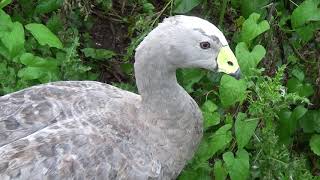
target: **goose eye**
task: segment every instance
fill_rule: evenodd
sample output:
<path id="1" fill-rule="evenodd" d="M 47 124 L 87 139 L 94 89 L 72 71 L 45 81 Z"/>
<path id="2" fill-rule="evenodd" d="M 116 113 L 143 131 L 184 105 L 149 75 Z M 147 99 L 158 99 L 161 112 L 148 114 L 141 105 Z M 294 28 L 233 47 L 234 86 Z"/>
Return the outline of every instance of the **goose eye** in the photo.
<path id="1" fill-rule="evenodd" d="M 200 46 L 202 49 L 206 49 L 210 48 L 210 43 L 208 42 L 202 42 L 201 41 Z"/>

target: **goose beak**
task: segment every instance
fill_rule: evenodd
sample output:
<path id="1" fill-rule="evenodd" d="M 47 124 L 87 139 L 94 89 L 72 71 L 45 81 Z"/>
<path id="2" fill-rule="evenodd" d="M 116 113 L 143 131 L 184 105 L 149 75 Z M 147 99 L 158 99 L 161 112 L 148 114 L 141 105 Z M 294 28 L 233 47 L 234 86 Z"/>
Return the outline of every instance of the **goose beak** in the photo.
<path id="1" fill-rule="evenodd" d="M 217 57 L 217 60 L 218 72 L 222 72 L 230 75 L 236 78 L 236 79 L 240 79 L 241 73 L 239 65 L 235 56 L 229 46 L 225 46 L 221 48 Z"/>

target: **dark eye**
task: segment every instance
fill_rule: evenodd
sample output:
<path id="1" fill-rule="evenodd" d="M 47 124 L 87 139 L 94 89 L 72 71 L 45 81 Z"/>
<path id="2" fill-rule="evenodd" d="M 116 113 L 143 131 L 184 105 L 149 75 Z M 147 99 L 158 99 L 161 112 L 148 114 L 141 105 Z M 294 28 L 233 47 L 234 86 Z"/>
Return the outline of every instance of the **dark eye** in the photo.
<path id="1" fill-rule="evenodd" d="M 202 42 L 201 41 L 200 46 L 202 49 L 206 49 L 210 48 L 210 43 L 208 42 Z"/>

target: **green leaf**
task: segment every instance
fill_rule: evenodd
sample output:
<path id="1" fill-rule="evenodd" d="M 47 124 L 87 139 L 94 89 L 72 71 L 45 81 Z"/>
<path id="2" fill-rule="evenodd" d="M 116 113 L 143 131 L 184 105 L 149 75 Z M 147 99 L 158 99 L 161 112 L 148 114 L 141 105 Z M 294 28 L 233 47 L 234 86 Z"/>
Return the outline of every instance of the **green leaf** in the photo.
<path id="1" fill-rule="evenodd" d="M 16 23 L 12 23 L 11 26 L 7 27 L 9 28 L 7 32 L 4 32 L 2 37 L 0 37 L 2 42 L 9 54 L 10 58 L 13 58 L 24 52 L 24 42 L 25 44 L 24 30 L 22 24 L 18 22 L 14 22 Z"/>
<path id="2" fill-rule="evenodd" d="M 4 8 L 6 6 L 12 2 L 12 0 L 1 0 L 0 3 L 0 9 Z"/>
<path id="3" fill-rule="evenodd" d="M 50 47 L 54 47 L 62 50 L 63 46 L 61 42 L 58 37 L 51 32 L 45 25 L 41 24 L 32 23 L 25 26 L 25 28 L 31 32 L 31 33 L 39 43 L 41 45 L 47 45 Z"/>
<path id="4" fill-rule="evenodd" d="M 291 136 L 293 135 L 297 128 L 299 120 L 303 117 L 308 110 L 302 106 L 297 106 L 292 112 L 289 110 L 283 110 L 278 114 L 279 118 L 279 124 L 277 132 L 278 136 L 279 134 L 279 139 L 281 143 L 285 144 L 289 144 Z"/>
<path id="5" fill-rule="evenodd" d="M 304 132 L 307 133 L 313 133 L 315 132 L 320 133 L 320 111 L 314 110 L 309 110 L 300 120 L 300 124 L 303 129 Z"/>
<path id="6" fill-rule="evenodd" d="M 205 72 L 201 70 L 197 69 L 183 69 L 180 71 L 182 78 L 182 85 L 186 90 L 188 93 L 192 93 L 194 91 L 193 86 L 193 85 L 197 83 L 205 76 Z"/>
<path id="7" fill-rule="evenodd" d="M 232 77 L 228 75 L 223 75 L 221 80 L 220 82 L 219 93 L 221 102 L 224 107 L 228 107 L 235 104 L 237 102 L 242 102 L 246 97 L 246 88 L 247 88 L 245 80 L 241 79 L 242 80 L 237 80 Z"/>
<path id="8" fill-rule="evenodd" d="M 21 63 L 27 66 L 38 67 L 44 68 L 48 70 L 53 70 L 57 69 L 58 65 L 58 62 L 53 60 L 47 60 L 37 56 L 32 55 L 34 54 L 29 53 L 25 53 L 21 55 L 20 60 Z"/>
<path id="9" fill-rule="evenodd" d="M 266 53 L 266 51 L 264 47 L 260 45 L 256 45 L 251 52 L 249 50 L 247 46 L 244 42 L 240 42 L 242 43 L 238 43 L 236 47 L 236 56 L 243 75 L 248 76 L 253 75 L 254 73 L 253 69 L 256 69 L 257 66 L 261 60 L 262 60 Z"/>
<path id="10" fill-rule="evenodd" d="M 18 73 L 18 77 L 23 78 L 25 80 L 32 80 L 41 78 L 45 73 L 46 75 L 47 70 L 45 68 L 33 67 L 28 67 L 21 69 Z"/>
<path id="11" fill-rule="evenodd" d="M 251 14 L 255 12 L 256 13 L 262 14 L 265 13 L 266 10 L 267 9 L 262 7 L 266 6 L 269 2 L 270 4 L 269 0 L 238 0 L 240 5 L 240 9 L 241 15 L 247 18 Z"/>
<path id="12" fill-rule="evenodd" d="M 98 60 L 107 60 L 111 58 L 116 55 L 113 51 L 108 50 L 104 49 L 85 48 L 81 50 L 83 52 L 86 57 L 88 57 Z"/>
<path id="13" fill-rule="evenodd" d="M 40 14 L 47 13 L 51 12 L 60 8 L 62 5 L 64 1 L 65 0 L 40 0 L 40 2 L 38 2 L 38 4 L 35 9 L 35 12 Z"/>
<path id="14" fill-rule="evenodd" d="M 320 135 L 316 134 L 315 134 L 311 137 L 310 142 L 310 146 L 312 151 L 319 156 L 320 156 Z"/>
<path id="15" fill-rule="evenodd" d="M 256 119 L 247 119 L 246 114 L 242 113 L 239 113 L 236 119 L 235 126 L 235 134 L 238 146 L 238 149 L 241 149 L 245 147 L 248 143 L 254 133 L 257 126 L 259 122 L 259 120 L 255 118 Z"/>
<path id="16" fill-rule="evenodd" d="M 248 179 L 249 175 L 249 154 L 243 149 L 239 149 L 241 150 L 238 150 L 235 158 L 232 152 L 227 152 L 223 154 L 223 159 L 225 163 L 230 176 L 231 180 L 244 180 Z"/>
<path id="17" fill-rule="evenodd" d="M 251 41 L 261 34 L 271 28 L 270 27 L 270 26 L 266 20 L 264 20 L 258 23 L 258 21 L 260 17 L 260 15 L 256 13 L 252 13 L 249 17 L 243 24 L 240 34 L 240 42 L 242 41 L 248 44 L 250 44 Z"/>
<path id="18" fill-rule="evenodd" d="M 203 1 L 201 0 L 175 0 L 174 3 L 174 7 L 173 12 L 176 13 L 182 14 L 186 13 L 190 11 L 197 6 Z"/>
<path id="19" fill-rule="evenodd" d="M 208 127 L 216 125 L 220 123 L 220 114 L 217 112 L 215 112 L 217 109 L 218 108 L 216 104 L 214 104 L 211 100 L 207 100 L 201 107 L 204 119 L 204 128 L 207 129 Z"/>
<path id="20" fill-rule="evenodd" d="M 194 164 L 200 164 L 207 161 L 210 158 L 217 152 L 220 150 L 224 149 L 231 141 L 232 139 L 232 135 L 230 130 L 232 127 L 232 125 L 230 124 L 226 124 L 220 128 L 212 135 L 208 137 L 204 137 L 199 146 L 198 150 L 195 155 L 194 158 Z"/>
<path id="21" fill-rule="evenodd" d="M 292 77 L 294 78 L 289 79 L 287 83 L 288 91 L 290 93 L 296 93 L 300 96 L 304 97 L 308 97 L 312 95 L 314 92 L 314 90 L 311 84 L 302 82 L 298 80 L 299 79 Z"/>
<path id="22" fill-rule="evenodd" d="M 227 178 L 227 174 L 228 174 L 225 168 L 224 168 L 222 163 L 221 160 L 219 160 L 215 162 L 214 167 L 214 174 L 215 180 L 225 180 Z"/>
<path id="23" fill-rule="evenodd" d="M 320 21 L 320 7 L 319 9 L 320 0 L 306 0 L 300 4 L 293 12 L 291 16 L 291 23 L 293 28 L 296 28 L 304 25 L 312 21 Z"/>

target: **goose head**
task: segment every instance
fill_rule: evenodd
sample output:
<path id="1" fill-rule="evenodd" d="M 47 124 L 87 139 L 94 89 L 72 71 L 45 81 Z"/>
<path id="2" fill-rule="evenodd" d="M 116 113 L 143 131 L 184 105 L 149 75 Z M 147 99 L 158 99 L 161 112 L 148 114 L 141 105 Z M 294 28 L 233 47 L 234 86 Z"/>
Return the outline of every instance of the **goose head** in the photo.
<path id="1" fill-rule="evenodd" d="M 217 72 L 222 72 L 233 76 L 239 79 L 240 75 L 240 69 L 236 57 L 230 48 L 224 35 L 216 26 L 205 20 L 200 18 L 191 16 L 179 15 L 167 18 L 148 34 L 136 49 L 136 64 L 139 64 L 139 61 L 143 61 L 144 57 L 148 57 L 148 64 L 152 64 L 155 66 L 161 64 L 174 71 L 179 68 L 202 68 Z"/>

